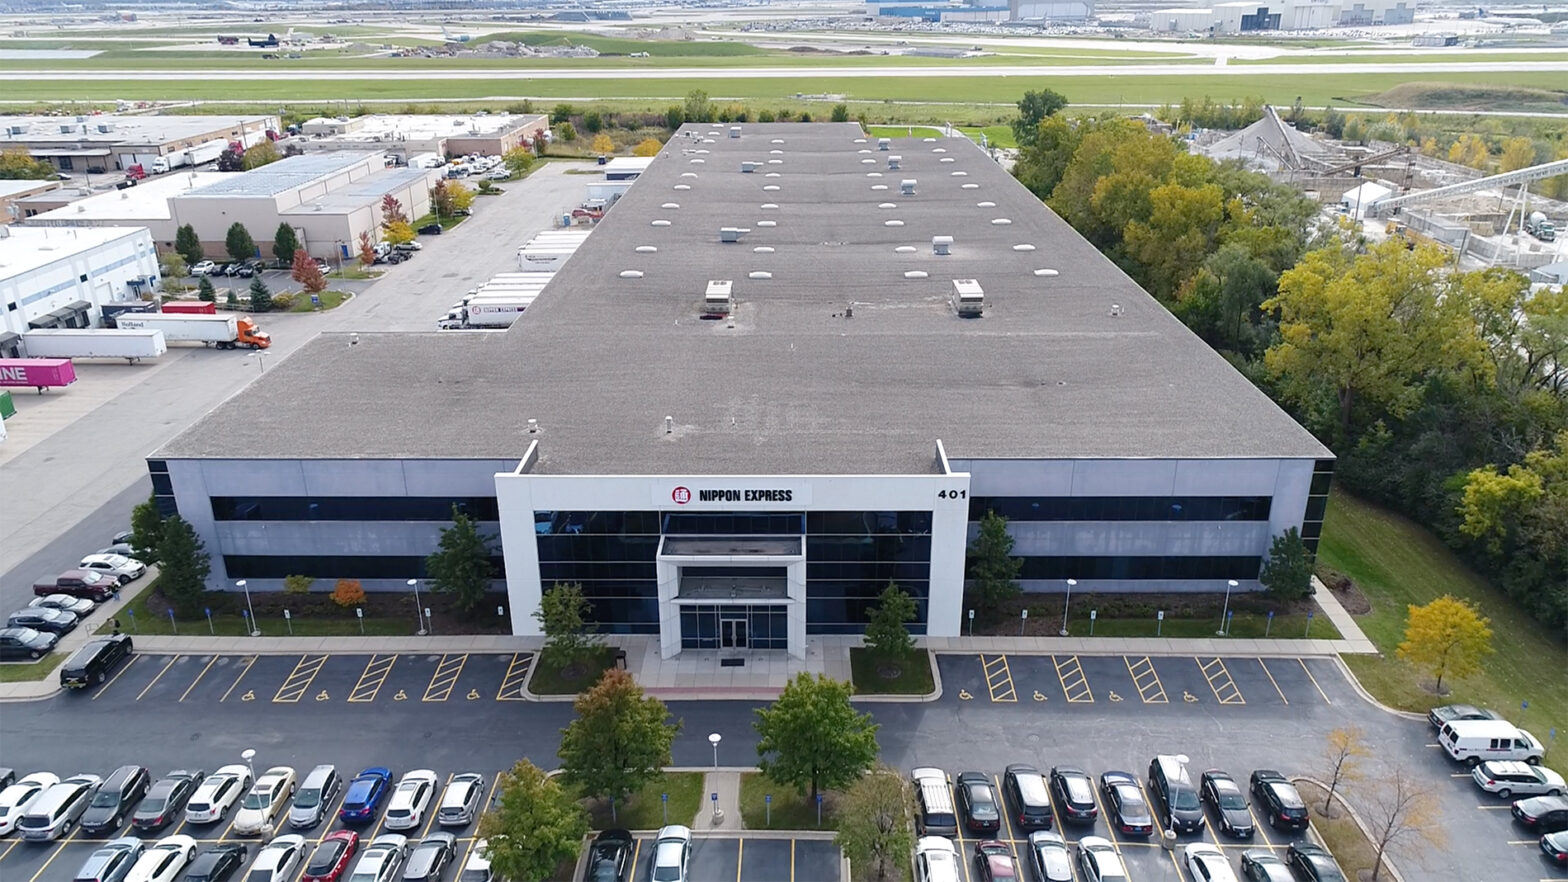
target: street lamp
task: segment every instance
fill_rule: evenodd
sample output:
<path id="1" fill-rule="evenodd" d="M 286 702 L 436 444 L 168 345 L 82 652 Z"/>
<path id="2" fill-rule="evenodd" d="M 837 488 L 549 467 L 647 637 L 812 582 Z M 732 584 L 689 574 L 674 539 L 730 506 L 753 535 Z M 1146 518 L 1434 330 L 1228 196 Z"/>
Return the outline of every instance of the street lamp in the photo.
<path id="1" fill-rule="evenodd" d="M 718 733 L 713 733 L 708 736 L 709 741 L 712 746 L 713 752 L 713 765 L 716 770 L 718 767 L 718 747 L 723 737 Z"/>
<path id="2" fill-rule="evenodd" d="M 1065 637 L 1069 636 L 1069 632 L 1067 627 L 1071 596 L 1072 589 L 1078 584 L 1075 579 L 1070 578 L 1066 580 L 1067 590 L 1066 599 L 1064 603 L 1064 611 L 1062 627 L 1060 631 L 1060 636 Z"/>
<path id="3" fill-rule="evenodd" d="M 250 624 L 252 629 L 250 633 L 251 637 L 259 637 L 261 634 L 257 625 L 247 581 L 243 579 L 236 582 L 237 586 L 241 588 L 245 593 Z"/>
<path id="4" fill-rule="evenodd" d="M 421 604 L 420 603 L 418 581 L 417 579 L 410 579 L 406 582 L 413 590 L 416 609 L 416 619 L 418 627 L 416 635 L 422 636 L 426 634 L 426 628 Z"/>
<path id="5" fill-rule="evenodd" d="M 1239 584 L 1235 579 L 1228 580 L 1221 620 L 1221 626 L 1216 636 L 1226 636 L 1225 623 L 1228 612 L 1228 604 L 1231 591 L 1237 588 Z"/>
<path id="6" fill-rule="evenodd" d="M 255 781 L 255 774 L 254 770 L 253 759 L 256 753 L 255 749 L 246 748 L 241 755 L 245 761 L 249 769 L 251 780 Z"/>
<path id="7" fill-rule="evenodd" d="M 255 353 L 260 373 L 265 373 L 264 358 L 265 352 L 258 350 Z"/>

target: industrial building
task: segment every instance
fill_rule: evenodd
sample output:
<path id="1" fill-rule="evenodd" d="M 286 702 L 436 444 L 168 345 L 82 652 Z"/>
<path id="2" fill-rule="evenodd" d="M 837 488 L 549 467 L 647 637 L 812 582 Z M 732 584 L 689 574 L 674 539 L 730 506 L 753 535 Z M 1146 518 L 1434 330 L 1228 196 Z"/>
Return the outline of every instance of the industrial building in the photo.
<path id="1" fill-rule="evenodd" d="M 64 191 L 32 197 L 23 203 L 27 216 L 23 221 L 26 226 L 97 227 L 143 226 L 147 228 L 158 248 L 171 251 L 179 224 L 175 216 L 174 201 L 176 197 L 243 173 L 181 171 L 143 179 L 137 186 L 88 195 L 73 191 Z M 221 246 L 223 231 L 218 231 L 217 240 Z"/>
<path id="2" fill-rule="evenodd" d="M 1085 22 L 1093 17 L 1093 3 L 1088 0 L 1008 0 L 1004 2 L 966 2 L 960 0 L 945 2 L 914 2 L 910 0 L 866 0 L 866 14 L 874 18 L 893 20 L 913 20 L 950 23 L 1062 23 Z M 934 50 L 928 47 L 911 51 L 916 55 Z"/>
<path id="3" fill-rule="evenodd" d="M 58 191 L 61 184 L 56 180 L 20 179 L 22 180 L 0 180 L 0 224 L 11 222 L 27 217 L 26 208 L 21 204 L 23 200 Z"/>
<path id="4" fill-rule="evenodd" d="M 1293 526 L 1316 548 L 1333 468 L 1332 454 L 968 139 L 868 138 L 856 124 L 749 124 L 723 132 L 689 124 L 671 141 L 508 332 L 327 334 L 317 338 L 148 457 L 158 505 L 189 520 L 212 555 L 212 588 L 279 586 L 286 575 L 360 579 L 367 589 L 399 589 L 419 577 L 455 505 L 489 534 L 514 634 L 536 634 L 539 597 L 558 583 L 581 583 L 601 632 L 657 635 L 665 657 L 690 649 L 774 649 L 802 656 L 811 635 L 857 633 L 890 580 L 917 600 L 916 633 L 955 635 L 962 629 L 966 547 L 988 511 L 1008 517 L 1026 591 L 1203 592 L 1253 589 L 1273 538 Z"/>
<path id="5" fill-rule="evenodd" d="M 313 118 L 301 126 L 299 145 L 308 150 L 378 150 L 395 157 L 404 165 L 411 157 L 426 153 L 449 157 L 473 154 L 498 156 L 518 147 L 529 145 L 536 131 L 548 131 L 549 119 L 541 114 L 498 114 L 441 115 L 374 114 L 353 117 Z"/>
<path id="6" fill-rule="evenodd" d="M 1200 8 L 1174 8 L 1154 11 L 1149 14 L 1149 26 L 1153 31 L 1210 35 L 1279 30 L 1309 30 L 1338 27 L 1362 27 L 1413 23 L 1417 3 L 1413 0 L 1275 0 L 1261 4 L 1255 0 L 1243 0 Z"/>
<path id="7" fill-rule="evenodd" d="M 216 141 L 225 143 L 238 141 L 247 147 L 278 136 L 281 129 L 276 115 L 245 115 L 179 116 L 96 114 L 72 116 L 0 116 L 0 149 L 26 149 L 34 158 L 48 161 L 63 173 L 88 175 L 121 172 L 135 165 L 150 167 L 156 158 Z"/>
<path id="8" fill-rule="evenodd" d="M 20 334 L 36 329 L 97 327 L 104 303 L 141 299 L 143 294 L 159 289 L 160 277 L 154 245 L 146 229 L 117 227 L 54 229 L 11 225 L 0 227 L 0 300 L 5 307 L 0 319 L 0 358 L 22 357 Z"/>

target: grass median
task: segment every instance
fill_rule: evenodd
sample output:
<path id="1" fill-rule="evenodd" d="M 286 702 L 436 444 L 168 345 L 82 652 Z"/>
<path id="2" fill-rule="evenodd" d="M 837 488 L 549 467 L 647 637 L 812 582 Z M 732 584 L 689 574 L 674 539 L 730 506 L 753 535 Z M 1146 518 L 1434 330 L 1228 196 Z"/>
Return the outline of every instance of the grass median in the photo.
<path id="1" fill-rule="evenodd" d="M 601 646 L 592 648 L 577 659 L 570 659 L 547 647 L 540 653 L 528 685 L 530 692 L 542 695 L 575 695 L 593 686 L 615 662 L 615 651 L 613 647 Z"/>
<path id="2" fill-rule="evenodd" d="M 1547 730 L 1568 728 L 1568 677 L 1563 676 L 1564 641 L 1518 608 L 1508 597 L 1458 560 L 1434 535 L 1406 518 L 1337 490 L 1331 497 L 1319 553 L 1319 561 L 1349 576 L 1369 599 L 1372 609 L 1357 621 L 1382 654 L 1378 656 L 1348 656 L 1345 660 L 1360 682 L 1383 704 L 1420 713 L 1440 704 L 1467 703 L 1495 709 L 1531 732 L 1547 744 L 1546 764 L 1568 774 L 1568 748 L 1554 748 Z M 1422 685 L 1429 678 L 1395 656 L 1403 636 L 1409 604 L 1420 605 L 1445 594 L 1470 599 L 1492 623 L 1494 655 L 1488 656 L 1475 676 L 1444 682 L 1452 691 L 1438 696 Z"/>
<path id="3" fill-rule="evenodd" d="M 791 785 L 780 785 L 759 772 L 742 773 L 740 795 L 740 809 L 743 823 L 747 829 L 803 830 L 832 829 L 834 824 L 833 808 L 834 804 L 833 793 L 824 793 L 821 824 L 818 824 L 817 805 L 808 794 L 802 794 Z"/>
<path id="4" fill-rule="evenodd" d="M 40 681 L 48 677 L 63 661 L 67 654 L 62 652 L 50 652 L 37 660 L 0 663 L 0 683 L 6 683 Z"/>
<path id="5" fill-rule="evenodd" d="M 857 694 L 893 694 L 926 695 L 934 690 L 934 681 L 931 669 L 929 654 L 923 651 L 915 651 L 907 660 L 894 664 L 883 663 L 864 648 L 850 648 L 850 656 L 854 689 Z"/>
<path id="6" fill-rule="evenodd" d="M 253 592 L 252 605 L 256 611 L 256 630 L 266 637 L 413 636 L 418 628 L 411 595 L 399 593 L 366 595 L 364 618 L 357 617 L 352 609 L 338 607 L 317 594 L 294 596 L 272 593 Z M 117 618 L 122 632 L 133 635 L 244 637 L 250 632 L 244 594 L 220 591 L 209 595 L 210 620 L 205 614 L 192 618 L 170 616 L 170 605 L 153 582 L 140 591 L 117 614 L 98 623 L 95 634 L 110 634 Z M 445 611 L 444 597 L 427 595 L 421 601 L 432 609 L 431 624 L 435 634 L 497 633 L 498 624 L 486 621 L 482 629 L 463 622 Z M 281 614 L 284 609 L 290 610 L 287 619 Z"/>
<path id="7" fill-rule="evenodd" d="M 608 800 L 585 800 L 584 805 L 588 811 L 593 829 L 621 828 L 635 830 L 652 830 L 668 824 L 690 825 L 693 821 L 703 802 L 703 772 L 666 772 L 614 806 L 613 814 Z"/>

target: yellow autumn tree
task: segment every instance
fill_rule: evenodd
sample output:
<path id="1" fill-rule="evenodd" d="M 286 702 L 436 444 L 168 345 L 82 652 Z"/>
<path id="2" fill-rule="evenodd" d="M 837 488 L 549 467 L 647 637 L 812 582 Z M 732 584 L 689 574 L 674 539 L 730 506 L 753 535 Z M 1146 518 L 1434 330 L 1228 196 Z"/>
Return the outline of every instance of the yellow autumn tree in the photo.
<path id="1" fill-rule="evenodd" d="M 1536 161 L 1535 147 L 1530 138 L 1521 136 L 1507 139 L 1503 144 L 1500 158 L 1499 169 L 1502 172 L 1516 171 L 1534 165 Z"/>
<path id="2" fill-rule="evenodd" d="M 1470 133 L 1466 133 L 1461 135 L 1451 147 L 1448 154 L 1449 161 L 1476 168 L 1483 168 L 1489 158 L 1489 151 L 1484 140 L 1478 136 Z"/>
<path id="3" fill-rule="evenodd" d="M 633 151 L 633 155 L 641 157 L 650 157 L 656 155 L 663 146 L 657 139 L 652 138 L 648 138 L 637 144 Z"/>
<path id="4" fill-rule="evenodd" d="M 1441 692 L 1444 676 L 1465 677 L 1478 670 L 1481 659 L 1494 651 L 1491 645 L 1492 632 L 1488 621 L 1470 601 L 1445 595 L 1422 606 L 1409 605 L 1405 640 L 1397 648 L 1398 657 L 1435 676 L 1434 690 Z"/>
<path id="5" fill-rule="evenodd" d="M 595 135 L 591 143 L 591 151 L 598 154 L 610 154 L 615 152 L 615 145 L 610 136 L 601 132 Z"/>

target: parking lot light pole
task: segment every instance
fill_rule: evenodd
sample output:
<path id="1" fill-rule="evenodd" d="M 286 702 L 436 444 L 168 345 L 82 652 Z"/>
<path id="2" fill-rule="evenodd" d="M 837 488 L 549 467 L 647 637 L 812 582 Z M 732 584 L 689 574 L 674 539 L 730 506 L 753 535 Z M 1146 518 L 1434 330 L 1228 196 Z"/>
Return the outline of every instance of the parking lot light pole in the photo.
<path id="1" fill-rule="evenodd" d="M 237 586 L 241 588 L 245 594 L 249 618 L 249 622 L 252 628 L 250 636 L 258 638 L 261 634 L 257 625 L 247 581 L 243 579 L 236 582 Z"/>
<path id="2" fill-rule="evenodd" d="M 1222 610 L 1221 625 L 1220 629 L 1217 633 L 1217 636 L 1227 636 L 1225 624 L 1228 613 L 1228 605 L 1231 592 L 1238 587 L 1239 583 L 1233 579 L 1227 581 L 1227 588 L 1225 596 L 1224 606 Z"/>
<path id="3" fill-rule="evenodd" d="M 713 765 L 716 770 L 718 767 L 718 747 L 723 737 L 718 733 L 711 733 L 708 738 L 713 749 Z"/>
<path id="4" fill-rule="evenodd" d="M 410 579 L 406 582 L 413 590 L 416 609 L 416 614 L 417 626 L 416 635 L 421 636 L 427 634 L 423 611 L 420 601 L 418 579 Z"/>
<path id="5" fill-rule="evenodd" d="M 254 770 L 253 759 L 256 753 L 256 749 L 247 748 L 241 754 L 242 758 L 246 763 L 250 773 L 251 780 L 255 782 L 255 774 Z"/>
<path id="6" fill-rule="evenodd" d="M 1070 578 L 1066 580 L 1067 590 L 1066 599 L 1064 603 L 1064 612 L 1062 626 L 1060 632 L 1060 636 L 1065 637 L 1069 636 L 1068 623 L 1068 619 L 1070 604 L 1072 590 L 1077 584 L 1075 579 Z"/>

